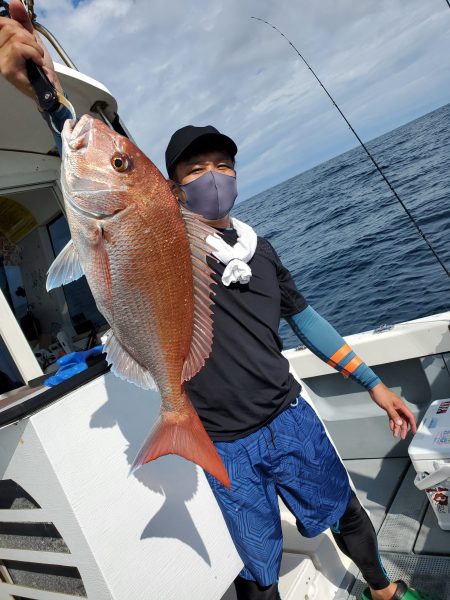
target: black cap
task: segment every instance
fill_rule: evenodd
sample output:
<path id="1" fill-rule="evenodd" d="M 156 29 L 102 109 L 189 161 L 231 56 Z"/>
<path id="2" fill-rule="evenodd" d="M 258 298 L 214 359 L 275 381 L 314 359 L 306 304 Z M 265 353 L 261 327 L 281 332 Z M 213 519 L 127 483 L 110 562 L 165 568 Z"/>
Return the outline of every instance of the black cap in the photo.
<path id="1" fill-rule="evenodd" d="M 211 138 L 216 137 L 226 147 L 233 159 L 238 150 L 234 141 L 227 136 L 221 133 L 214 127 L 210 125 L 200 127 L 189 125 L 176 131 L 172 136 L 170 140 L 165 153 L 166 167 L 168 173 L 188 147 L 200 138 L 205 137 Z"/>

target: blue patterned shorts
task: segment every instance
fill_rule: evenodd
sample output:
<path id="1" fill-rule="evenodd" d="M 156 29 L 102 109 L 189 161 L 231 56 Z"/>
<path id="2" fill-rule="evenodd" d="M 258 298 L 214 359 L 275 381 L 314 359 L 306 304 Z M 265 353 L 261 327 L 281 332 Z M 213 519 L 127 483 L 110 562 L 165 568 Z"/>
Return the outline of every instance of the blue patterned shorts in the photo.
<path id="1" fill-rule="evenodd" d="M 297 526 L 302 535 L 309 537 L 316 536 L 337 521 L 345 511 L 352 494 L 347 473 L 315 412 L 303 398 L 300 398 L 268 424 L 244 438 L 229 442 L 216 442 L 215 445 L 228 471 L 231 482 L 231 491 L 227 489 L 214 478 L 206 474 L 223 514 L 233 540 L 245 566 L 240 575 L 244 578 L 257 581 L 261 585 L 266 586 L 278 581 L 282 552 L 282 534 L 278 501 L 278 494 L 297 520 Z"/>

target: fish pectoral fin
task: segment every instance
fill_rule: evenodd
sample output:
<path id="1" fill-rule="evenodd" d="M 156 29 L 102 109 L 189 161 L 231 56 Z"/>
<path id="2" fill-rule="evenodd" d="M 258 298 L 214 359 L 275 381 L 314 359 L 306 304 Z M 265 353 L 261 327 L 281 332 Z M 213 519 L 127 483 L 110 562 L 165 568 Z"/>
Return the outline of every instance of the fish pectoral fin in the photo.
<path id="1" fill-rule="evenodd" d="M 118 377 L 134 384 L 144 389 L 149 389 L 156 390 L 157 386 L 152 376 L 148 370 L 140 365 L 128 352 L 117 339 L 111 329 L 106 334 L 108 337 L 106 344 L 105 342 L 104 350 L 107 354 L 106 359 L 111 366 L 111 371 Z"/>
<path id="2" fill-rule="evenodd" d="M 49 291 L 53 289 L 69 283 L 78 279 L 84 275 L 84 272 L 79 259 L 79 256 L 75 248 L 72 240 L 70 240 L 52 263 L 47 274 L 46 290 Z"/>
<path id="3" fill-rule="evenodd" d="M 135 472 L 140 466 L 161 456 L 175 454 L 184 458 L 202 467 L 226 487 L 230 490 L 230 480 L 226 468 L 190 401 L 183 413 L 175 412 L 163 412 L 155 423 L 131 467 L 131 473 Z"/>

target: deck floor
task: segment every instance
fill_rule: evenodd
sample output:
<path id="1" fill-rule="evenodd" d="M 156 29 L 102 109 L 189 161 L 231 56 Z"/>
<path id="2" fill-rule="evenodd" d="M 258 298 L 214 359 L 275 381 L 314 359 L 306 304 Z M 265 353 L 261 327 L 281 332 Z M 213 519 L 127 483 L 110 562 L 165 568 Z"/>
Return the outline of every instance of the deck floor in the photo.
<path id="1" fill-rule="evenodd" d="M 375 518 L 382 561 L 392 580 L 402 579 L 409 585 L 435 595 L 442 600 L 450 600 L 450 531 L 444 531 L 439 528 L 433 511 L 424 493 L 417 490 L 413 483 L 415 475 L 413 467 L 409 466 L 397 489 L 394 497 L 386 503 L 387 511 L 380 521 L 380 510 L 376 510 Z M 366 478 L 353 478 L 361 500 L 370 511 L 373 500 L 370 481 L 377 481 L 377 487 L 387 490 L 387 481 L 368 472 Z M 336 600 L 359 600 L 361 592 L 366 586 L 360 574 L 355 572 L 356 580 L 349 594 L 338 593 Z M 383 467 L 391 480 L 396 477 L 392 474 L 392 467 L 400 473 L 401 465 L 392 463 L 389 468 Z M 347 467 L 352 475 L 353 461 L 347 461 Z M 367 470 L 370 461 L 365 461 Z M 396 459 L 384 459 L 384 461 L 391 461 Z M 371 465 L 376 469 L 377 465 Z"/>

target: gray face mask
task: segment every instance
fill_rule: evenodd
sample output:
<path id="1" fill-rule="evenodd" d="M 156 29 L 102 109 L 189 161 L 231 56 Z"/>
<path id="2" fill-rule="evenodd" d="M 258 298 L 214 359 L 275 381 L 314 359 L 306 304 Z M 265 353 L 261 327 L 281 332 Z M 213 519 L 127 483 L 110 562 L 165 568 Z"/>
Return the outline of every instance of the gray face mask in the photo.
<path id="1" fill-rule="evenodd" d="M 237 190 L 236 177 L 227 175 L 213 171 L 208 171 L 190 183 L 180 186 L 184 191 L 186 195 L 186 208 L 195 213 L 200 215 L 209 220 L 216 220 L 221 219 L 227 215 L 231 210 L 237 196 Z"/>

